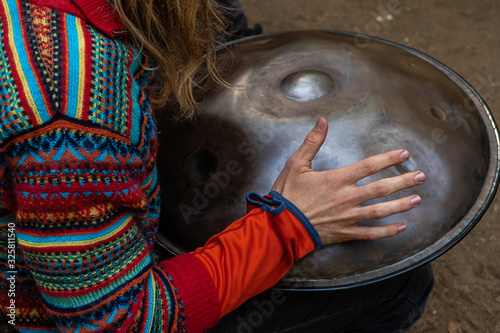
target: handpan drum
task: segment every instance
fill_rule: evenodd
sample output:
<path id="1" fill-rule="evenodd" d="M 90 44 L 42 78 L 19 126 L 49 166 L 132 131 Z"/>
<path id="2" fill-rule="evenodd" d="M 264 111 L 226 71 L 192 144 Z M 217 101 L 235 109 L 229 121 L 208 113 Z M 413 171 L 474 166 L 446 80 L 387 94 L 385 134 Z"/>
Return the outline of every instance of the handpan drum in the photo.
<path id="1" fill-rule="evenodd" d="M 376 221 L 366 221 L 362 225 L 377 226 L 405 220 L 409 229 L 395 237 L 373 241 L 354 241 L 326 246 L 299 260 L 278 285 L 290 289 L 337 289 L 375 282 L 404 272 L 433 260 L 461 240 L 478 222 L 493 199 L 499 180 L 499 144 L 497 128 L 485 102 L 461 77 L 439 62 L 415 50 L 376 38 L 348 33 L 325 31 L 302 31 L 269 34 L 240 40 L 219 49 L 217 59 L 223 66 L 222 75 L 234 88 L 229 90 L 207 80 L 203 87 L 203 102 L 195 121 L 170 122 L 160 119 L 159 171 L 162 189 L 162 208 L 158 242 L 175 254 L 195 249 L 246 213 L 245 195 L 251 191 L 266 195 L 287 160 L 298 148 L 318 117 L 325 117 L 329 123 L 329 135 L 313 162 L 313 170 L 324 170 L 346 166 L 373 155 L 400 148 L 407 148 L 412 156 L 409 161 L 359 181 L 357 186 L 420 169 L 428 176 L 424 185 L 364 204 L 368 205 L 417 193 L 422 197 L 422 204 L 416 209 Z"/>

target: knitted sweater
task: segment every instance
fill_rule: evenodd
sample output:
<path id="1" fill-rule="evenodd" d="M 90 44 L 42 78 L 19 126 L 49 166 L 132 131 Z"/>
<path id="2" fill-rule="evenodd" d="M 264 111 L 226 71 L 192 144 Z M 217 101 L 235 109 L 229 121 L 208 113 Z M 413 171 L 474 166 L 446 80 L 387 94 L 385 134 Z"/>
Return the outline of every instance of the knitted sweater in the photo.
<path id="1" fill-rule="evenodd" d="M 116 36 L 124 29 L 110 5 L 103 0 L 0 0 L 0 309 L 21 332 L 183 332 L 201 332 L 212 326 L 224 315 L 252 296 L 270 287 L 282 277 L 294 262 L 321 245 L 321 240 L 306 218 L 289 202 L 277 192 L 269 196 L 249 195 L 249 214 L 235 222 L 197 251 L 157 263 L 152 250 L 158 223 L 160 202 L 155 156 L 158 149 L 154 117 L 145 92 L 153 77 L 139 65 L 145 59 L 126 38 Z"/>

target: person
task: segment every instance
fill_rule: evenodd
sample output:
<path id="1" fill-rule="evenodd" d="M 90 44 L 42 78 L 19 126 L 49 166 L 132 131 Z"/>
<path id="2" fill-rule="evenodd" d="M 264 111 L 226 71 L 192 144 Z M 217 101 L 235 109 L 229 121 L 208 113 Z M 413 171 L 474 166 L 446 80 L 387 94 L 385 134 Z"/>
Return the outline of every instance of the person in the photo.
<path id="1" fill-rule="evenodd" d="M 223 317 L 255 297 L 262 297 L 300 258 L 324 245 L 357 239 L 376 239 L 395 236 L 406 229 L 404 222 L 378 227 L 359 226 L 357 222 L 383 217 L 416 208 L 422 199 L 416 195 L 370 206 L 362 206 L 362 202 L 422 184 L 426 178 L 422 172 L 414 172 L 358 187 L 355 181 L 409 159 L 409 152 L 401 149 L 370 157 L 351 166 L 323 172 L 313 172 L 310 163 L 325 140 L 328 123 L 321 117 L 297 151 L 288 161 L 268 195 L 248 194 L 249 213 L 215 236 L 201 249 L 167 260 L 159 260 L 154 245 L 159 216 L 160 196 L 155 159 L 158 148 L 154 109 L 168 102 L 176 102 L 184 117 L 190 117 L 197 104 L 192 95 L 199 68 L 206 68 L 211 76 L 223 83 L 217 73 L 214 49 L 226 26 L 217 3 L 206 0 L 0 0 L 1 117 L 0 146 L 0 305 L 4 318 L 20 332 L 201 332 L 210 329 Z M 375 323 L 376 309 L 389 302 L 395 318 L 383 322 L 387 331 L 406 327 L 420 317 L 431 285 L 429 275 L 407 275 L 386 282 L 384 297 L 364 302 L 353 321 Z M 367 291 L 360 291 L 322 300 L 323 310 L 333 309 L 338 314 L 344 300 Z M 230 320 L 213 330 L 248 330 L 249 326 Z M 413 304 L 391 301 L 411 294 L 419 294 Z M 343 308 L 349 316 L 354 316 L 353 308 Z"/>

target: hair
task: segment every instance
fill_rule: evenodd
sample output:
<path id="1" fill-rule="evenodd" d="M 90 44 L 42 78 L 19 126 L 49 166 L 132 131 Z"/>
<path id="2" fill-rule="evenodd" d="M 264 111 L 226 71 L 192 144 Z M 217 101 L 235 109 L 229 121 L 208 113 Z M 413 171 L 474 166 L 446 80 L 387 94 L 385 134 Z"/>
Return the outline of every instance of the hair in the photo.
<path id="1" fill-rule="evenodd" d="M 134 43 L 146 57 L 153 60 L 156 66 L 151 68 L 144 64 L 145 69 L 157 71 L 155 88 L 151 90 L 149 98 L 154 107 L 161 107 L 173 102 L 178 104 L 180 111 L 180 117 L 192 117 L 198 104 L 193 94 L 193 89 L 196 85 L 197 76 L 203 71 L 218 83 L 227 85 L 219 75 L 216 65 L 215 49 L 219 44 L 218 40 L 224 33 L 226 26 L 222 13 L 222 9 L 214 0 L 112 0 L 115 8 L 120 18 L 129 31 Z"/>

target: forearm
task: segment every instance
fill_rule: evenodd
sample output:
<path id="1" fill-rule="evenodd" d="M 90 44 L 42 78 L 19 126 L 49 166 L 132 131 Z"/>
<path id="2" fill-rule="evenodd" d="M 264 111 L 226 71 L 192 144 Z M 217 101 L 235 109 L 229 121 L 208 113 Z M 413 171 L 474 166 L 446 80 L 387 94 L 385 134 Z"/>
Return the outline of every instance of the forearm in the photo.
<path id="1" fill-rule="evenodd" d="M 193 255 L 206 266 L 217 288 L 222 308 L 222 316 L 232 311 L 249 298 L 271 287 L 281 279 L 295 262 L 316 248 L 322 246 L 319 237 L 306 218 L 289 202 L 276 193 L 277 197 L 273 201 L 272 197 L 259 198 L 254 195 L 249 197 L 250 210 L 249 214 L 232 224 L 222 232 L 212 237 L 205 246 L 194 251 Z M 259 203 L 260 207 L 252 206 Z"/>

